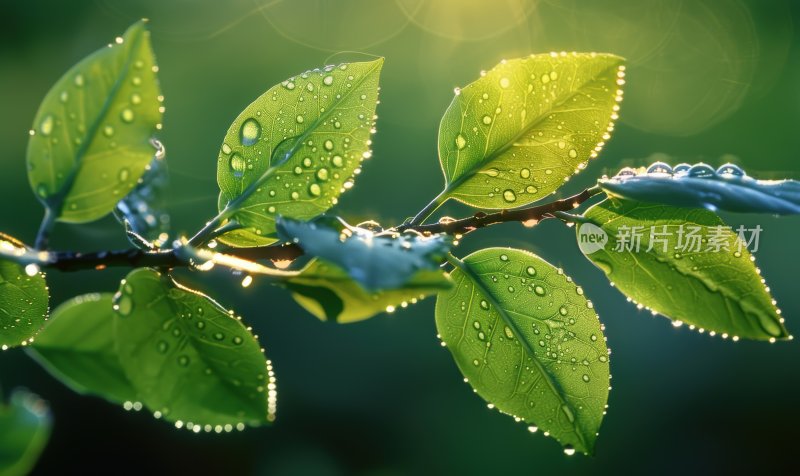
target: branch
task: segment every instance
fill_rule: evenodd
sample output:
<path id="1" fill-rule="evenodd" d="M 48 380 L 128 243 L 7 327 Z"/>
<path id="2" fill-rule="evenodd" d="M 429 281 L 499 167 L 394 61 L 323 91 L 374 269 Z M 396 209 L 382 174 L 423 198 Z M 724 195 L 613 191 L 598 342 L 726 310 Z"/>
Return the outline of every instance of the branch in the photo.
<path id="1" fill-rule="evenodd" d="M 456 220 L 441 219 L 438 223 L 418 225 L 405 224 L 395 228 L 399 232 L 411 230 L 426 234 L 446 233 L 452 235 L 464 235 L 477 229 L 505 222 L 521 222 L 527 226 L 532 226 L 545 219 L 554 217 L 557 212 L 570 211 L 595 195 L 602 193 L 599 187 L 592 187 L 570 197 L 541 205 L 513 210 L 506 210 L 488 214 L 479 212 L 472 216 Z M 174 250 L 152 251 L 133 249 L 87 253 L 71 252 L 50 252 L 47 259 L 39 263 L 41 267 L 69 272 L 91 269 L 100 270 L 113 267 L 166 267 L 170 268 L 188 266 L 188 261 Z M 249 260 L 291 261 L 302 255 L 304 251 L 297 244 L 286 244 L 253 248 L 239 248 L 219 249 L 223 253 Z"/>

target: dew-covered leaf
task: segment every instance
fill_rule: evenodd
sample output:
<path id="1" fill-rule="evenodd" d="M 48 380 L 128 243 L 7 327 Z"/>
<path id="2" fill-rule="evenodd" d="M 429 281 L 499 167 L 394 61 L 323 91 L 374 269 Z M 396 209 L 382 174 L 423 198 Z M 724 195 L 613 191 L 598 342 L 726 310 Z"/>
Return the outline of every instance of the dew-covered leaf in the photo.
<path id="1" fill-rule="evenodd" d="M 58 379 L 78 393 L 96 395 L 117 403 L 138 400 L 136 392 L 127 378 L 120 364 L 115 345 L 114 323 L 115 315 L 112 309 L 112 293 L 82 295 L 69 300 L 57 307 L 50 318 L 29 349 L 33 357 Z"/>
<path id="2" fill-rule="evenodd" d="M 788 337 L 783 321 L 745 243 L 753 234 L 744 233 L 744 241 L 714 213 L 704 209 L 677 208 L 665 205 L 622 200 L 606 200 L 586 210 L 585 216 L 590 222 L 578 226 L 578 240 L 587 258 L 604 272 L 615 287 L 638 304 L 673 320 L 676 325 L 684 323 L 701 330 L 721 334 L 725 337 L 771 340 Z M 605 237 L 594 241 L 600 245 L 587 245 L 588 235 Z"/>
<path id="3" fill-rule="evenodd" d="M 242 423 L 255 426 L 272 421 L 275 415 L 276 393 L 271 364 L 265 358 L 257 340 L 237 317 L 206 296 L 177 284 L 171 278 L 151 269 L 138 269 L 131 272 L 123 282 L 114 298 L 115 328 L 120 363 L 142 402 L 152 411 L 169 421 L 192 428 L 209 430 Z"/>
<path id="4" fill-rule="evenodd" d="M 715 170 L 707 164 L 679 164 L 674 169 L 666 163 L 656 162 L 645 170 L 638 171 L 628 168 L 624 169 L 616 176 L 599 180 L 598 183 L 609 195 L 636 201 L 659 203 L 681 207 L 693 207 L 744 213 L 764 213 L 781 215 L 800 214 L 800 182 L 793 180 L 757 180 L 749 176 L 738 166 L 728 163 Z"/>
<path id="5" fill-rule="evenodd" d="M 7 476 L 25 476 L 32 470 L 49 439 L 52 425 L 48 404 L 35 395 L 23 390 L 16 390 L 11 395 L 9 403 L 6 405 L 0 402 L 0 475 Z"/>
<path id="6" fill-rule="evenodd" d="M 441 270 L 419 270 L 398 288 L 373 291 L 368 291 L 339 267 L 321 260 L 315 260 L 305 267 L 298 276 L 287 279 L 284 284 L 297 302 L 313 315 L 323 321 L 329 320 L 340 323 L 357 322 L 371 317 L 381 312 L 392 312 L 398 308 L 412 304 L 425 297 L 450 287 L 452 283 Z"/>
<path id="7" fill-rule="evenodd" d="M 115 43 L 92 54 L 71 68 L 47 93 L 35 117 L 27 152 L 29 182 L 38 199 L 62 221 L 76 223 L 92 221 L 110 213 L 118 201 L 134 188 L 154 155 L 150 140 L 162 120 L 160 91 L 156 75 L 157 68 L 144 21 L 132 25 Z"/>
<path id="8" fill-rule="evenodd" d="M 622 58 L 607 54 L 582 53 L 536 55 L 502 62 L 476 81 L 459 90 L 443 117 L 439 129 L 439 155 L 446 183 L 440 199 L 454 198 L 474 207 L 490 209 L 507 209 L 532 203 L 555 191 L 571 176 L 585 167 L 589 159 L 596 156 L 611 132 L 621 96 Z"/>
<path id="9" fill-rule="evenodd" d="M 436 305 L 436 325 L 441 338 L 451 352 L 460 370 L 477 393 L 494 407 L 525 422 L 531 431 L 543 430 L 560 442 L 568 453 L 575 451 L 592 453 L 597 433 L 604 415 L 609 386 L 609 358 L 602 327 L 591 303 L 583 296 L 583 290 L 561 271 L 535 255 L 524 251 L 506 248 L 491 248 L 474 252 L 462 261 L 454 260 L 457 268 L 450 274 L 455 286 L 449 291 L 440 293 Z"/>
<path id="10" fill-rule="evenodd" d="M 129 239 L 136 246 L 142 248 L 152 248 L 147 244 L 164 241 L 164 234 L 169 233 L 170 217 L 165 208 L 165 196 L 169 183 L 169 178 L 163 145 L 153 138 L 152 142 L 156 149 L 156 154 L 147 167 L 138 185 L 124 198 L 117 203 L 114 214 L 118 221 L 124 225 Z"/>
<path id="11" fill-rule="evenodd" d="M 300 246 L 307 255 L 319 257 L 338 266 L 367 290 L 396 289 L 402 287 L 420 270 L 435 270 L 440 266 L 451 246 L 451 239 L 445 235 L 424 236 L 414 233 L 397 233 L 393 231 L 377 231 L 349 225 L 339 218 L 323 216 L 311 221 L 305 222 L 279 217 L 276 224 L 278 235 L 283 240 L 292 242 Z"/>
<path id="12" fill-rule="evenodd" d="M 248 106 L 234 121 L 226 135 L 219 154 L 217 176 L 220 189 L 219 209 L 226 218 L 237 221 L 243 228 L 223 235 L 220 240 L 231 246 L 265 245 L 275 241 L 275 219 L 278 214 L 299 219 L 308 219 L 323 213 L 334 205 L 343 191 L 352 187 L 355 174 L 363 159 L 370 156 L 370 135 L 374 126 L 374 115 L 378 97 L 378 83 L 383 58 L 370 62 L 348 63 L 305 72 L 274 86 Z"/>
<path id="13" fill-rule="evenodd" d="M 11 237 L 0 233 L 0 292 L 0 349 L 4 350 L 8 348 L 28 344 L 44 324 L 47 317 L 49 297 L 47 286 L 44 276 L 35 265 L 24 266 L 7 258 L 3 258 L 2 255 L 13 255 L 29 253 L 25 245 Z"/>

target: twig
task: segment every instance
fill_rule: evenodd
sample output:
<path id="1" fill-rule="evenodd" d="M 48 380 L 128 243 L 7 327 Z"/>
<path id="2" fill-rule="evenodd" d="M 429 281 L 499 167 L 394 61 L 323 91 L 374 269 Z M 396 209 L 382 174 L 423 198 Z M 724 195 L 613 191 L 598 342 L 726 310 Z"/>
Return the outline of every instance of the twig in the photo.
<path id="1" fill-rule="evenodd" d="M 480 228 L 506 222 L 521 222 L 527 224 L 534 224 L 548 218 L 553 218 L 555 213 L 572 210 L 593 196 L 603 192 L 597 187 L 592 187 L 570 197 L 540 205 L 513 210 L 506 210 L 488 214 L 479 212 L 471 217 L 423 225 L 404 224 L 395 229 L 400 232 L 412 230 L 421 233 L 463 235 Z M 100 270 L 113 267 L 182 267 L 190 264 L 174 250 L 153 251 L 134 249 L 106 251 L 89 253 L 69 252 L 49 252 L 47 262 L 41 262 L 41 267 L 69 272 L 91 269 Z M 297 244 L 287 244 L 250 248 L 233 248 L 218 250 L 230 255 L 249 260 L 291 261 L 302 255 L 304 251 Z"/>

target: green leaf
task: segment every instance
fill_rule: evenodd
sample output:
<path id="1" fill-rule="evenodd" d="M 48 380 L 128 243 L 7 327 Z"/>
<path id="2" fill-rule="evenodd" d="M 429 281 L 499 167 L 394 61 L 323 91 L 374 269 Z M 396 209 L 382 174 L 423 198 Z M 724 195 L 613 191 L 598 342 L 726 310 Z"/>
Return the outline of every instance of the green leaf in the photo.
<path id="1" fill-rule="evenodd" d="M 665 204 L 682 207 L 694 207 L 743 213 L 766 213 L 780 215 L 800 214 L 800 182 L 793 180 L 757 180 L 747 176 L 741 168 L 731 163 L 723 164 L 716 171 L 710 166 L 701 162 L 692 166 L 688 164 L 678 164 L 674 170 L 667 163 L 657 162 L 640 172 L 630 168 L 624 168 L 615 177 L 599 179 L 597 184 L 611 196 L 632 200 Z"/>
<path id="2" fill-rule="evenodd" d="M 44 275 L 33 265 L 23 266 L 17 262 L 6 259 L 0 258 L 0 349 L 4 350 L 8 348 L 29 343 L 44 324 L 48 313 L 49 295 Z M 0 233 L 0 248 L 3 254 L 15 255 L 24 253 L 28 250 L 21 242 L 9 236 Z"/>
<path id="3" fill-rule="evenodd" d="M 24 476 L 32 470 L 49 439 L 52 423 L 48 405 L 36 396 L 23 390 L 17 390 L 12 394 L 8 405 L 0 404 L 0 474 L 4 476 Z"/>
<path id="4" fill-rule="evenodd" d="M 120 403 L 138 400 L 136 392 L 127 378 L 120 364 L 115 345 L 114 323 L 115 315 L 112 309 L 112 293 L 82 295 L 67 301 L 57 308 L 30 348 L 30 352 L 34 358 L 58 379 L 78 393 L 98 395 L 112 402 Z"/>
<path id="5" fill-rule="evenodd" d="M 379 291 L 368 291 L 339 267 L 321 260 L 315 260 L 303 269 L 298 276 L 287 279 L 284 284 L 291 292 L 294 299 L 309 312 L 323 321 L 331 320 L 340 323 L 349 323 L 363 320 L 385 311 L 392 312 L 399 307 L 404 307 L 425 297 L 450 287 L 451 283 L 442 271 L 424 270 L 419 271 L 398 288 Z"/>
<path id="6" fill-rule="evenodd" d="M 788 337 L 781 317 L 747 249 L 734 232 L 713 212 L 702 209 L 690 209 L 624 200 L 606 200 L 586 210 L 585 218 L 592 222 L 578 226 L 579 243 L 591 234 L 607 236 L 606 246 L 581 246 L 587 258 L 600 268 L 621 292 L 642 306 L 671 319 L 678 325 L 682 323 L 728 337 L 767 340 Z M 699 244 L 690 236 L 690 232 L 699 239 L 704 239 Z M 640 241 L 639 251 L 636 250 L 635 241 Z"/>
<path id="7" fill-rule="evenodd" d="M 568 454 L 577 451 L 592 453 L 597 433 L 604 415 L 609 387 L 609 360 L 601 325 L 591 303 L 584 297 L 582 289 L 561 271 L 532 253 L 508 248 L 491 248 L 478 251 L 461 260 L 451 259 L 456 268 L 451 274 L 454 284 L 452 290 L 439 294 L 436 306 L 436 325 L 441 338 L 451 352 L 459 368 L 479 395 L 501 411 L 528 423 L 530 431 L 543 430 L 560 442 Z"/>
<path id="8" fill-rule="evenodd" d="M 298 219 L 309 219 L 327 210 L 337 203 L 339 195 L 352 186 L 355 175 L 365 157 L 369 157 L 370 135 L 374 125 L 374 115 L 378 97 L 378 83 L 383 58 L 371 62 L 349 63 L 306 72 L 274 86 L 248 106 L 235 120 L 226 134 L 218 159 L 217 180 L 221 190 L 219 209 L 224 217 L 237 222 L 245 228 L 224 235 L 219 239 L 230 246 L 266 245 L 275 241 L 275 218 L 277 214 Z"/>
<path id="9" fill-rule="evenodd" d="M 130 27 L 115 43 L 92 54 L 70 69 L 47 93 L 35 117 L 27 152 L 29 182 L 38 199 L 63 222 L 80 223 L 95 220 L 112 211 L 117 202 L 134 187 L 152 158 L 154 150 L 149 140 L 160 126 L 162 115 L 160 92 L 156 75 L 156 65 L 145 24 L 141 21 Z"/>
<path id="10" fill-rule="evenodd" d="M 238 318 L 205 295 L 181 286 L 168 277 L 150 269 L 136 269 L 127 276 L 114 298 L 114 309 L 119 317 L 114 321 L 120 363 L 144 404 L 155 413 L 177 425 L 216 431 L 230 425 L 248 424 L 254 426 L 272 421 L 275 415 L 276 393 L 271 363 L 266 360 L 258 342 Z"/>
<path id="11" fill-rule="evenodd" d="M 442 119 L 439 131 L 439 155 L 446 182 L 445 189 L 437 199 L 439 205 L 451 197 L 474 207 L 489 209 L 505 209 L 522 206 L 536 201 L 555 191 L 574 174 L 585 167 L 590 157 L 595 157 L 610 135 L 621 95 L 619 83 L 623 74 L 622 58 L 607 54 L 583 53 L 551 53 L 504 61 L 458 92 Z"/>
<path id="12" fill-rule="evenodd" d="M 401 234 L 393 231 L 373 231 L 368 229 L 349 225 L 339 218 L 331 217 L 320 217 L 312 221 L 304 222 L 279 217 L 276 224 L 279 237 L 286 241 L 290 241 L 300 246 L 307 255 L 319 257 L 338 266 L 367 290 L 395 289 L 401 287 L 420 270 L 435 270 L 439 268 L 451 246 L 451 239 L 445 235 L 424 236 L 414 233 Z"/>

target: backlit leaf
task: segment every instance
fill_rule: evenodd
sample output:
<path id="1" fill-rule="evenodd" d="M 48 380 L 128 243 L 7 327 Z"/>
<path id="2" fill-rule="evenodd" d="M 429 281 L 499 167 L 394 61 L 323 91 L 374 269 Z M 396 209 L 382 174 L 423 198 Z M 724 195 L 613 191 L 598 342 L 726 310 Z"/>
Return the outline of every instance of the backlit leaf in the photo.
<path id="1" fill-rule="evenodd" d="M 571 176 L 586 166 L 589 158 L 595 157 L 609 136 L 620 100 L 623 71 L 622 58 L 607 54 L 583 53 L 538 54 L 502 62 L 476 81 L 461 89 L 443 116 L 439 131 L 439 155 L 446 183 L 440 199 L 454 198 L 474 207 L 489 209 L 504 209 L 522 206 L 534 202 L 555 191 Z"/>
<path id="2" fill-rule="evenodd" d="M 22 243 L 11 237 L 0 233 L 0 246 L 2 253 L 0 257 L 0 349 L 4 350 L 8 348 L 29 343 L 44 324 L 47 317 L 49 296 L 44 276 L 34 265 L 24 266 L 7 258 L 2 258 L 2 254 L 17 255 L 28 251 Z"/>
<path id="3" fill-rule="evenodd" d="M 208 297 L 177 284 L 170 278 L 152 269 L 136 269 L 126 277 L 114 299 L 116 335 L 120 362 L 128 378 L 147 407 L 169 421 L 193 430 L 196 426 L 207 431 L 229 425 L 259 425 L 272 421 L 275 415 L 276 393 L 271 364 L 265 358 L 256 339 L 237 318 Z"/>
<path id="4" fill-rule="evenodd" d="M 97 395 L 117 403 L 137 401 L 137 395 L 121 367 L 115 345 L 114 323 L 115 315 L 112 309 L 112 293 L 82 295 L 69 300 L 57 307 L 29 350 L 32 355 L 39 362 L 53 375 L 76 392 Z"/>
<path id="5" fill-rule="evenodd" d="M 275 219 L 278 214 L 298 219 L 309 219 L 331 208 L 343 191 L 352 187 L 355 173 L 364 158 L 369 157 L 370 135 L 374 126 L 374 115 L 378 97 L 378 82 L 383 58 L 369 62 L 348 63 L 305 72 L 271 88 L 246 108 L 235 120 L 226 134 L 218 159 L 217 178 L 221 191 L 219 208 L 226 218 L 237 221 L 244 228 L 223 235 L 220 240 L 231 246 L 251 246 L 268 244 L 275 241 Z"/>
<path id="6" fill-rule="evenodd" d="M 47 93 L 35 117 L 27 152 L 29 182 L 38 199 L 62 221 L 77 223 L 92 221 L 112 211 L 117 202 L 136 185 L 154 154 L 150 139 L 159 127 L 162 118 L 160 92 L 156 75 L 157 69 L 145 23 L 141 21 L 133 25 L 111 46 L 102 48 L 72 67 Z"/>
<path id="7" fill-rule="evenodd" d="M 578 226 L 578 239 L 586 241 L 590 234 L 605 236 L 605 246 L 580 246 L 587 258 L 600 268 L 621 292 L 637 303 L 671 319 L 678 325 L 683 323 L 727 337 L 769 340 L 788 337 L 783 321 L 744 242 L 713 212 L 703 209 L 676 208 L 671 206 L 623 200 L 606 200 L 587 210 L 584 216 L 592 222 Z"/>
<path id="8" fill-rule="evenodd" d="M 0 402 L 0 475 L 7 476 L 25 476 L 31 471 L 50 437 L 52 422 L 48 405 L 37 396 L 23 390 L 17 390 L 12 393 L 8 406 Z"/>
<path id="9" fill-rule="evenodd" d="M 477 393 L 494 407 L 525 422 L 531 431 L 542 430 L 563 444 L 567 453 L 577 451 L 592 453 L 597 433 L 604 415 L 609 386 L 609 360 L 601 325 L 591 303 L 583 296 L 583 290 L 561 271 L 533 254 L 509 248 L 491 248 L 478 251 L 463 259 L 451 261 L 457 266 L 451 274 L 454 284 L 453 289 L 440 293 L 436 306 L 436 325 L 441 338 L 451 352 L 460 370 Z"/>
<path id="10" fill-rule="evenodd" d="M 452 285 L 443 272 L 436 270 L 419 270 L 398 288 L 375 291 L 368 291 L 339 267 L 321 260 L 315 260 L 303 269 L 298 276 L 287 279 L 284 284 L 296 301 L 312 314 L 323 321 L 331 320 L 340 323 L 348 323 L 363 320 L 385 311 L 391 312 L 400 307 L 415 303 L 424 297 L 448 288 Z"/>

